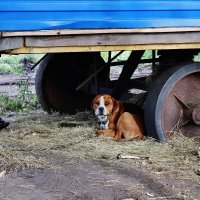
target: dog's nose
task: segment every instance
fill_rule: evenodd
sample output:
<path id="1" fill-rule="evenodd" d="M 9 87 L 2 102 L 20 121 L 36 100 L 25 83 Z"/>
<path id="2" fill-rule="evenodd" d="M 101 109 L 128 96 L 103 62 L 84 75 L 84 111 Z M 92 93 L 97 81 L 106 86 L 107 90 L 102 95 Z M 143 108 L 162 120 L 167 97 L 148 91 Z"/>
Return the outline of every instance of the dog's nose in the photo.
<path id="1" fill-rule="evenodd" d="M 104 109 L 103 107 L 99 107 L 99 112 L 102 113 L 103 113 Z"/>

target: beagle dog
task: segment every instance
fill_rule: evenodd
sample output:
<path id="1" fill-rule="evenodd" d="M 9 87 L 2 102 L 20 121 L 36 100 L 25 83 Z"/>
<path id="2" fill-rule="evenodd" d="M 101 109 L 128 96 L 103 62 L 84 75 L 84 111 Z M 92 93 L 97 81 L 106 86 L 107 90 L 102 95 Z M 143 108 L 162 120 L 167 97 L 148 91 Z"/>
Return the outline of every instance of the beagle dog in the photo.
<path id="1" fill-rule="evenodd" d="M 125 108 L 123 103 L 106 94 L 100 94 L 93 99 L 92 104 L 92 108 L 94 111 L 95 115 L 97 118 L 99 126 L 99 128 L 97 132 L 98 135 L 104 135 L 112 137 L 114 140 L 119 141 L 124 137 L 127 141 L 132 140 L 140 140 L 144 138 L 144 131 L 139 116 L 132 114 L 128 112 L 125 112 L 124 108 Z"/>

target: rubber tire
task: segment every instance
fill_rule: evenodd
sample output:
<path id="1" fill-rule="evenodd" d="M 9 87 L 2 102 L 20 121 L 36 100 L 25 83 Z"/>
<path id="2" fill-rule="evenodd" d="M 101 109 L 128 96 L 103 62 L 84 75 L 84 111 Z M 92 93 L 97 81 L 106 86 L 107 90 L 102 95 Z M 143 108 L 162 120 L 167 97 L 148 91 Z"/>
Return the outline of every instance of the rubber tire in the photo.
<path id="1" fill-rule="evenodd" d="M 48 54 L 40 64 L 36 75 L 35 84 L 36 92 L 39 102 L 44 110 L 50 113 L 54 111 L 62 112 L 72 114 L 78 111 L 86 110 L 86 109 L 90 108 L 90 103 L 93 96 L 85 91 L 80 91 L 76 92 L 75 87 L 88 77 L 88 75 L 91 71 L 91 66 L 94 62 L 94 55 L 96 58 L 96 63 L 104 64 L 104 60 L 100 57 L 100 53 L 93 52 L 91 53 L 68 53 L 52 54 Z"/>
<path id="2" fill-rule="evenodd" d="M 161 117 L 162 111 L 162 106 L 164 102 L 166 96 L 171 89 L 177 82 L 191 73 L 200 72 L 200 64 L 196 63 L 190 63 L 192 62 L 188 63 L 184 63 L 177 66 L 173 66 L 166 70 L 162 72 L 152 85 L 150 90 L 148 92 L 147 98 L 145 102 L 144 109 L 144 116 L 145 128 L 148 135 L 149 136 L 154 138 L 162 142 L 166 143 L 168 140 L 168 138 L 164 132 L 162 128 L 162 121 Z"/>

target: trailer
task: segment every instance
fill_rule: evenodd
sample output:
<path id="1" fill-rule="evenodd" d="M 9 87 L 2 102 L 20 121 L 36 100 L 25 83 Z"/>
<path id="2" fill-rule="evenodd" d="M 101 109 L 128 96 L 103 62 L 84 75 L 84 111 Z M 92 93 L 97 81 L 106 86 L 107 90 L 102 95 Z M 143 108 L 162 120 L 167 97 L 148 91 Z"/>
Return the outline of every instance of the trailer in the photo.
<path id="1" fill-rule="evenodd" d="M 29 1 L 21 0 L 1 0 L 0 5 L 0 54 L 42 53 L 46 55 L 36 64 L 40 66 L 36 78 L 36 92 L 43 109 L 48 112 L 55 111 L 72 113 L 77 109 L 87 108 L 90 104 L 90 100 L 94 95 L 104 92 L 109 93 L 118 99 L 128 98 L 128 90 L 134 88 L 146 91 L 147 96 L 144 105 L 144 119 L 147 134 L 161 141 L 166 142 L 177 128 L 181 130 L 182 134 L 188 136 L 200 136 L 200 63 L 193 61 L 194 56 L 198 54 L 200 50 L 200 0 L 159 0 L 155 1 L 139 0 L 50 0 L 33 0 Z M 158 71 L 150 86 L 145 84 L 148 77 L 130 78 L 140 63 L 151 63 L 153 72 Z M 109 75 L 111 66 L 122 65 L 123 68 L 118 80 L 111 80 Z M 123 51 L 131 51 L 130 55 L 126 61 L 115 61 Z M 152 50 L 152 59 L 142 59 L 145 50 Z M 102 57 L 100 52 L 107 52 L 108 56 L 107 62 Z M 112 51 L 118 51 L 113 57 Z"/>

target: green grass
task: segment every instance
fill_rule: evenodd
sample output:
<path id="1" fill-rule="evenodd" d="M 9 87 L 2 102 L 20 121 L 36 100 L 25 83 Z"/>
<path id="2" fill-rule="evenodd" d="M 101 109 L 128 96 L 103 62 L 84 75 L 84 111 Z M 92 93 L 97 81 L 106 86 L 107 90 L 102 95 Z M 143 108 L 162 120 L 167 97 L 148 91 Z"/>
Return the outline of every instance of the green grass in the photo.
<path id="1" fill-rule="evenodd" d="M 10 111 L 17 112 L 23 109 L 23 103 L 14 99 L 13 99 L 6 95 L 0 95 L 0 99 L 1 105 L 0 113 L 2 114 L 7 111 Z"/>
<path id="2" fill-rule="evenodd" d="M 26 94 L 25 96 L 21 94 L 20 94 L 15 98 L 10 97 L 6 95 L 0 95 L 0 114 L 3 115 L 8 112 L 19 112 L 27 110 L 32 110 L 40 108 L 40 106 L 37 100 L 37 99 L 36 95 L 31 93 L 32 94 Z M 25 98 L 25 100 L 21 99 L 24 98 Z M 26 100 L 27 99 L 29 100 Z"/>
<path id="3" fill-rule="evenodd" d="M 34 109 L 39 107 L 39 104 L 38 104 L 36 95 L 32 93 L 33 92 L 29 90 L 29 84 L 28 79 L 22 81 L 18 84 L 18 88 L 19 92 L 15 98 L 7 96 L 8 95 L 0 95 L 0 113 L 1 115 L 5 113 L 10 111 L 13 112 L 17 112 L 25 110 L 29 110 Z M 0 72 L 7 72 L 15 74 L 21 74 L 23 69 L 23 60 L 26 59 L 30 64 L 34 65 L 43 55 L 44 54 L 23 54 L 19 55 L 2 55 L 0 58 Z"/>
<path id="4" fill-rule="evenodd" d="M 117 57 L 114 61 L 123 61 L 127 60 L 131 52 L 132 51 L 125 51 Z M 150 50 L 146 50 L 142 58 L 143 59 L 148 59 L 152 58 L 152 51 Z M 103 58 L 106 62 L 108 59 L 108 52 L 101 52 L 102 59 Z M 113 55 L 110 57 L 114 57 L 118 52 L 119 54 L 119 51 L 114 51 L 110 54 Z"/>
<path id="5" fill-rule="evenodd" d="M 127 60 L 131 52 L 132 51 L 124 51 L 121 55 L 116 58 L 115 61 L 120 61 Z M 151 59 L 152 57 L 152 50 L 146 50 L 142 58 L 143 59 Z M 106 62 L 108 59 L 108 52 L 101 52 L 102 59 L 103 58 Z M 194 61 L 196 62 L 200 62 L 200 53 L 194 56 Z M 118 51 L 113 51 L 112 53 L 112 57 L 118 53 L 120 52 Z"/>
<path id="6" fill-rule="evenodd" d="M 22 54 L 20 55 L 1 55 L 0 60 L 0 72 L 7 72 L 15 74 L 19 74 L 23 72 L 22 71 L 23 63 L 22 62 L 25 57 L 29 62 L 34 64 L 35 63 L 44 55 L 42 54 Z"/>
<path id="7" fill-rule="evenodd" d="M 196 62 L 200 62 L 200 53 L 196 54 L 198 55 L 195 55 L 193 60 Z"/>
<path id="8" fill-rule="evenodd" d="M 28 86 L 29 86 L 28 80 L 26 80 L 21 82 L 18 84 L 19 90 L 16 96 L 17 97 L 10 97 L 6 95 L 0 95 L 0 114 L 2 115 L 7 112 L 11 111 L 12 112 L 17 112 L 27 110 L 31 110 L 36 109 L 40 107 L 38 102 L 37 99 L 36 94 L 35 94 L 31 91 L 30 91 Z"/>

